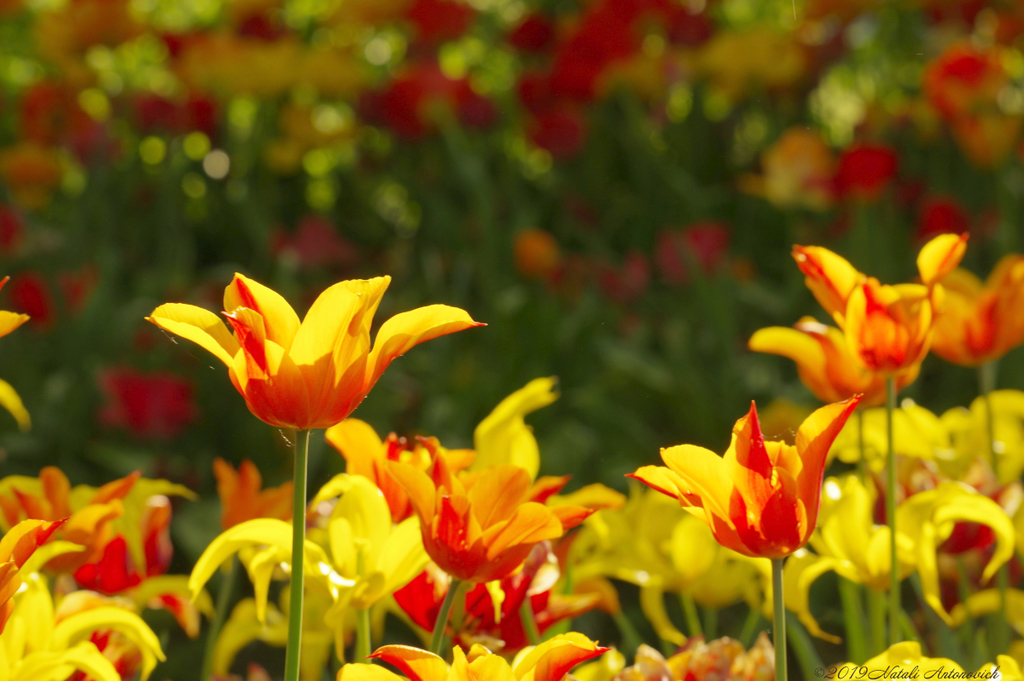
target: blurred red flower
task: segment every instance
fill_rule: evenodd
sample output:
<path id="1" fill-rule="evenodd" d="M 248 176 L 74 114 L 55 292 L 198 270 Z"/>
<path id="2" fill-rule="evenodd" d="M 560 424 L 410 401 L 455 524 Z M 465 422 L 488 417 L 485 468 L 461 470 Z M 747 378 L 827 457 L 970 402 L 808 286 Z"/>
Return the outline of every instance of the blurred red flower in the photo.
<path id="1" fill-rule="evenodd" d="M 961 204 L 951 197 L 941 196 L 930 196 L 923 201 L 920 209 L 916 235 L 916 239 L 920 241 L 926 241 L 939 234 L 947 233 L 960 234 L 970 231 L 970 220 Z"/>
<path id="2" fill-rule="evenodd" d="M 45 330 L 50 328 L 56 320 L 56 315 L 52 296 L 49 285 L 41 274 L 33 271 L 20 273 L 11 283 L 9 288 L 11 304 L 16 311 L 30 315 L 30 324 L 40 330 Z"/>
<path id="3" fill-rule="evenodd" d="M 607 298 L 621 304 L 628 304 L 642 295 L 646 290 L 650 281 L 650 267 L 647 257 L 641 253 L 634 251 L 627 255 L 621 266 L 617 267 L 605 264 L 601 268 L 598 275 L 598 281 L 601 289 Z"/>
<path id="4" fill-rule="evenodd" d="M 564 107 L 544 112 L 537 116 L 530 127 L 528 134 L 531 141 L 536 145 L 548 151 L 555 160 L 560 160 L 573 156 L 581 150 L 586 141 L 586 125 L 582 114 L 576 107 Z"/>
<path id="5" fill-rule="evenodd" d="M 179 376 L 165 372 L 145 373 L 129 367 L 111 367 L 100 372 L 97 381 L 106 401 L 99 411 L 99 419 L 105 426 L 127 428 L 137 436 L 145 439 L 164 440 L 172 439 L 196 418 L 198 413 L 191 384 Z"/>
<path id="6" fill-rule="evenodd" d="M 316 214 L 309 214 L 300 219 L 293 234 L 278 229 L 272 240 L 272 251 L 279 257 L 287 256 L 295 258 L 301 268 L 313 268 L 329 266 L 350 267 L 359 261 L 359 252 L 355 245 L 339 233 L 338 228 L 324 216 Z"/>
<path id="7" fill-rule="evenodd" d="M 659 234 L 655 250 L 655 262 L 663 278 L 668 282 L 674 284 L 685 284 L 690 278 L 689 263 L 694 262 L 700 266 L 705 275 L 710 275 L 721 265 L 727 253 L 730 239 L 730 232 L 727 226 L 718 222 L 709 220 L 695 223 L 683 229 L 663 229 Z"/>
<path id="8" fill-rule="evenodd" d="M 837 193 L 844 198 L 868 201 L 877 199 L 898 171 L 898 156 L 892 148 L 883 145 L 863 143 L 856 143 L 845 150 L 839 158 L 835 179 Z"/>
<path id="9" fill-rule="evenodd" d="M 552 21 L 542 14 L 535 13 L 529 15 L 514 29 L 508 34 L 507 41 L 512 47 L 521 52 L 536 54 L 546 52 L 555 44 L 555 30 Z"/>
<path id="10" fill-rule="evenodd" d="M 469 27 L 475 15 L 475 10 L 466 3 L 450 0 L 414 0 L 404 16 L 414 25 L 416 41 L 430 45 L 436 45 L 459 38 Z"/>

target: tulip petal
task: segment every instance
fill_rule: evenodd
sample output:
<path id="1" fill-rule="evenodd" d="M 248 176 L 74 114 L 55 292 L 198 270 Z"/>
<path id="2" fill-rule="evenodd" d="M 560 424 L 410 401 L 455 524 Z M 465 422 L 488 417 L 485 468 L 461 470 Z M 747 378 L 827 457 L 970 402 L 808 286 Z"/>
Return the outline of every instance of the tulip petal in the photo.
<path id="1" fill-rule="evenodd" d="M 287 620 L 274 605 L 269 605 L 265 623 L 260 622 L 256 616 L 256 605 L 253 599 L 247 598 L 239 602 L 233 609 L 229 617 L 223 626 L 215 644 L 212 668 L 214 675 L 227 678 L 231 666 L 238 652 L 247 645 L 257 640 L 277 646 L 284 646 L 287 640 Z"/>
<path id="2" fill-rule="evenodd" d="M 527 470 L 531 479 L 536 477 L 540 463 L 539 448 L 531 429 L 525 424 L 524 416 L 552 403 L 558 398 L 556 377 L 535 379 L 503 400 L 479 423 L 474 432 L 474 445 L 477 455 L 471 470 L 482 470 L 501 464 L 513 464 Z"/>
<path id="3" fill-rule="evenodd" d="M 51 633 L 49 648 L 57 650 L 67 648 L 86 639 L 96 631 L 113 630 L 121 633 L 137 647 L 142 656 L 140 681 L 146 681 L 158 662 L 166 659 L 157 637 L 139 616 L 134 613 L 119 607 L 99 607 L 73 614 L 56 625 Z"/>
<path id="4" fill-rule="evenodd" d="M 688 503 L 684 495 L 684 490 L 688 489 L 687 483 L 673 471 L 667 467 L 650 465 L 641 467 L 633 473 L 625 476 L 638 480 L 649 487 L 665 495 L 676 499 L 684 504 Z"/>
<path id="5" fill-rule="evenodd" d="M 443 659 L 432 653 L 409 646 L 399 645 L 388 645 L 377 649 L 370 657 L 381 660 L 398 668 L 411 681 L 445 681 L 448 677 L 448 668 Z"/>
<path id="6" fill-rule="evenodd" d="M 337 677 L 337 681 L 403 681 L 403 678 L 392 672 L 378 665 L 360 663 L 350 664 L 343 665 Z"/>
<path id="7" fill-rule="evenodd" d="M 360 475 L 371 479 L 375 479 L 373 461 L 384 459 L 384 444 L 372 426 L 365 422 L 354 418 L 349 418 L 325 430 L 325 440 L 338 451 L 346 460 L 346 473 Z"/>
<path id="8" fill-rule="evenodd" d="M 664 601 L 664 590 L 660 580 L 640 587 L 640 602 L 643 613 L 660 638 L 676 645 L 681 645 L 686 642 L 686 636 L 674 626 L 666 611 Z"/>
<path id="9" fill-rule="evenodd" d="M 388 461 L 387 466 L 388 471 L 409 497 L 411 503 L 420 520 L 422 526 L 426 528 L 430 527 L 434 516 L 436 487 L 427 474 L 413 466 L 408 464 Z"/>
<path id="10" fill-rule="evenodd" d="M 240 346 L 237 340 L 232 336 L 224 322 L 212 312 L 192 305 L 176 303 L 167 303 L 156 308 L 146 320 L 171 333 L 196 343 L 213 354 L 225 364 L 230 367 Z"/>
<path id="11" fill-rule="evenodd" d="M 786 560 L 784 572 L 784 597 L 786 608 L 796 613 L 800 621 L 812 635 L 833 643 L 842 643 L 840 638 L 824 632 L 810 611 L 809 593 L 811 586 L 819 577 L 835 568 L 834 561 L 830 558 L 815 555 L 805 550 L 799 550 Z"/>
<path id="12" fill-rule="evenodd" d="M 724 519 L 730 518 L 729 512 L 732 493 L 734 486 L 726 460 L 707 449 L 692 445 L 679 445 L 661 449 L 661 456 L 666 464 L 685 484 L 678 489 L 690 499 L 694 496 L 699 497 L 701 506 L 706 509 L 709 513 Z M 691 501 L 690 505 L 697 505 Z"/>
<path id="13" fill-rule="evenodd" d="M 847 306 L 847 301 L 852 291 L 864 276 L 842 257 L 825 248 L 812 246 L 810 247 L 794 246 L 792 254 L 800 269 L 805 275 L 805 283 L 822 307 L 832 316 L 844 314 Z"/>
<path id="14" fill-rule="evenodd" d="M 859 396 L 842 402 L 820 408 L 807 417 L 798 429 L 795 444 L 803 465 L 799 471 L 791 471 L 796 478 L 798 495 L 811 515 L 810 522 L 814 526 L 820 502 L 820 496 L 826 459 L 833 442 L 860 401 Z"/>
<path id="15" fill-rule="evenodd" d="M 21 314 L 4 310 L 0 310 L 0 337 L 7 335 L 19 327 L 31 318 L 26 314 Z"/>
<path id="16" fill-rule="evenodd" d="M 445 305 L 431 305 L 398 314 L 384 322 L 377 334 L 367 367 L 367 375 L 365 381 L 367 387 L 374 385 L 389 364 L 395 359 L 419 343 L 444 335 L 483 324 L 476 322 L 463 310 Z"/>
<path id="17" fill-rule="evenodd" d="M 526 502 L 518 507 L 513 515 L 506 521 L 499 522 L 485 530 L 482 539 L 487 549 L 487 560 L 493 560 L 502 552 L 519 545 L 530 544 L 562 536 L 563 531 L 561 522 L 547 507 L 533 502 Z"/>
<path id="18" fill-rule="evenodd" d="M 224 299 L 224 312 L 230 316 L 237 308 L 246 308 L 253 311 L 261 317 L 266 331 L 266 337 L 287 350 L 290 346 L 299 326 L 299 319 L 294 310 L 280 294 L 261 284 L 240 274 L 236 273 L 231 283 L 225 288 Z"/>
<path id="19" fill-rule="evenodd" d="M 508 520 L 520 505 L 526 500 L 530 486 L 530 477 L 526 470 L 517 466 L 505 464 L 491 468 L 482 473 L 469 490 L 467 496 L 470 502 L 473 514 L 479 522 L 482 529 L 488 528 L 500 521 Z"/>
<path id="20" fill-rule="evenodd" d="M 387 581 L 385 587 L 386 593 L 391 593 L 407 584 L 421 572 L 430 560 L 422 545 L 420 525 L 417 517 L 411 517 L 396 526 L 382 546 L 376 568 L 384 571 Z"/>
<path id="21" fill-rule="evenodd" d="M 825 356 L 818 342 L 806 333 L 793 328 L 785 327 L 769 327 L 758 330 L 753 334 L 748 342 L 748 348 L 753 351 L 778 355 L 786 357 L 794 361 L 803 370 L 814 376 L 824 378 L 825 370 Z"/>
<path id="22" fill-rule="evenodd" d="M 55 651 L 37 651 L 24 659 L 16 667 L 16 674 L 11 677 L 11 681 L 30 681 L 38 679 L 48 679 L 67 678 L 76 670 L 88 678 L 98 681 L 121 681 L 121 675 L 110 661 L 89 641 L 83 641 L 65 650 Z"/>
<path id="23" fill-rule="evenodd" d="M 928 286 L 936 284 L 957 267 L 965 253 L 969 234 L 965 233 L 961 235 L 951 234 L 942 234 L 929 241 L 921 250 L 917 258 L 917 265 L 922 282 Z"/>
<path id="24" fill-rule="evenodd" d="M 513 671 L 516 681 L 559 681 L 577 664 L 603 654 L 607 649 L 599 646 L 582 634 L 571 632 L 558 635 L 538 645 L 517 663 Z"/>

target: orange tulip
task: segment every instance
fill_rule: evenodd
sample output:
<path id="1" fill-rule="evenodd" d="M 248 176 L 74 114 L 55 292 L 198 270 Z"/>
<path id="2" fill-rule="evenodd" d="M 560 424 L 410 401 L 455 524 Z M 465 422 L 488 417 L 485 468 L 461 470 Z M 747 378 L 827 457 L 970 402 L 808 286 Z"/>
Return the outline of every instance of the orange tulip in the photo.
<path id="1" fill-rule="evenodd" d="M 535 681 L 561 681 L 575 665 L 602 654 L 609 649 L 601 647 L 581 634 L 573 632 L 556 636 L 540 644 L 529 653 L 511 665 L 501 656 L 493 654 L 481 645 L 473 645 L 467 655 L 458 645 L 453 648 L 453 663 L 450 669 L 443 659 L 432 653 L 408 646 L 396 645 L 382 646 L 370 656 L 395 666 L 412 681 Z M 402 678 L 380 667 L 362 664 L 351 664 L 343 667 L 338 676 L 338 681 L 397 681 Z"/>
<path id="2" fill-rule="evenodd" d="M 301 323 L 294 310 L 278 293 L 237 273 L 224 294 L 225 316 L 235 332 L 234 336 L 213 312 L 191 305 L 170 303 L 159 306 L 147 320 L 165 330 L 192 341 L 211 352 L 227 366 L 231 380 L 253 414 L 270 425 L 300 430 L 329 427 L 345 419 L 362 401 L 391 361 L 421 342 L 478 325 L 461 309 L 435 304 L 395 315 L 381 326 L 371 350 L 370 331 L 373 315 L 391 278 L 386 276 L 368 280 L 343 281 L 330 287 L 318 297 Z"/>
<path id="3" fill-rule="evenodd" d="M 967 235 L 942 234 L 934 238 L 923 247 L 916 260 L 922 284 L 881 285 L 877 279 L 862 274 L 843 258 L 823 248 L 795 246 L 793 254 L 811 291 L 844 331 L 851 355 L 868 371 L 890 376 L 909 370 L 922 361 L 929 350 L 936 311 L 941 304 L 942 292 L 939 282 L 957 267 L 965 251 Z"/>
<path id="4" fill-rule="evenodd" d="M 386 465 L 387 461 L 404 462 L 422 470 L 430 468 L 433 459 L 442 456 L 451 472 L 462 471 L 471 464 L 475 456 L 474 450 L 449 450 L 442 448 L 436 438 L 418 438 L 410 441 L 391 432 L 383 442 L 371 425 L 358 419 L 349 418 L 326 430 L 325 438 L 346 460 L 346 472 L 350 475 L 359 475 L 372 481 L 382 493 L 389 506 L 393 522 L 397 523 L 413 515 L 413 510 L 407 494 L 391 475 Z"/>
<path id="5" fill-rule="evenodd" d="M 218 494 L 221 500 L 222 510 L 221 526 L 225 530 L 247 520 L 259 518 L 275 518 L 288 521 L 293 516 L 291 507 L 293 483 L 289 481 L 276 488 L 261 490 L 262 480 L 258 469 L 250 460 L 244 460 L 237 471 L 226 461 L 218 457 L 213 462 Z"/>
<path id="6" fill-rule="evenodd" d="M 796 362 L 799 378 L 819 400 L 828 403 L 841 401 L 861 394 L 863 406 L 878 406 L 884 403 L 886 398 L 885 375 L 865 369 L 852 355 L 843 332 L 838 328 L 819 323 L 813 317 L 804 317 L 793 328 L 773 327 L 758 330 L 750 339 L 748 346 L 751 350 L 785 356 Z M 915 364 L 896 376 L 897 388 L 901 389 L 914 381 L 919 373 L 919 365 Z"/>
<path id="7" fill-rule="evenodd" d="M 644 466 L 630 476 L 660 492 L 677 499 L 684 508 L 705 521 L 720 544 L 747 556 L 776 559 L 790 555 L 807 542 L 816 524 L 826 456 L 833 441 L 858 403 L 858 397 L 843 402 L 827 405 L 811 414 L 798 429 L 795 446 L 764 440 L 753 403 L 748 414 L 734 425 L 731 443 L 724 457 L 698 446 L 683 445 L 662 449 L 661 455 L 668 467 Z"/>
<path id="8" fill-rule="evenodd" d="M 0 541 L 0 634 L 14 609 L 13 597 L 19 589 L 22 582 L 18 571 L 39 546 L 43 544 L 64 520 L 53 522 L 37 520 L 25 520 L 12 527 Z"/>
<path id="9" fill-rule="evenodd" d="M 405 491 L 420 521 L 423 542 L 427 553 L 439 567 L 456 579 L 485 582 L 505 578 L 520 566 L 537 543 L 562 536 L 564 532 L 579 524 L 592 510 L 570 505 L 551 507 L 529 500 L 531 491 L 530 476 L 524 469 L 511 465 L 499 465 L 471 477 L 465 484 L 452 475 L 443 457 L 436 457 L 429 474 L 409 464 L 389 461 L 386 465 L 392 476 Z"/>
<path id="10" fill-rule="evenodd" d="M 1019 313 L 1024 307 L 1024 255 L 1008 255 L 1000 260 L 984 284 L 973 273 L 957 268 L 941 281 L 945 294 L 942 309 L 935 322 L 933 349 L 936 354 L 950 362 L 964 366 L 977 366 L 1000 358 L 1010 350 L 1024 342 L 1024 317 Z"/>

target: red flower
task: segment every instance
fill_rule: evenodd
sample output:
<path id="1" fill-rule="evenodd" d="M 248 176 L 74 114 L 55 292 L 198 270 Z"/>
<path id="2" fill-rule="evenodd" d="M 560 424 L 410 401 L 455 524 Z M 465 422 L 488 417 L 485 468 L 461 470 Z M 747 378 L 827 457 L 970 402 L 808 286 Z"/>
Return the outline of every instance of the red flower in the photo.
<path id="1" fill-rule="evenodd" d="M 294 258 L 302 268 L 314 268 L 327 266 L 350 267 L 359 261 L 359 255 L 356 246 L 342 236 L 334 224 L 322 215 L 310 214 L 300 219 L 294 234 L 290 235 L 284 232 L 278 232 L 273 241 L 273 252 L 279 257 L 287 255 Z"/>
<path id="2" fill-rule="evenodd" d="M 449 0 L 414 0 L 411 7 L 406 11 L 406 17 L 414 24 L 416 37 L 419 42 L 434 45 L 457 39 L 467 30 L 475 16 L 474 9 L 465 3 Z"/>
<path id="3" fill-rule="evenodd" d="M 945 233 L 962 234 L 970 231 L 970 220 L 963 208 L 956 200 L 949 197 L 933 196 L 924 201 L 920 210 L 916 238 L 921 241 L 929 240 L 933 237 Z"/>
<path id="4" fill-rule="evenodd" d="M 611 300 L 624 305 L 631 302 L 643 294 L 647 289 L 650 278 L 650 266 L 646 257 L 638 252 L 629 253 L 620 268 L 605 265 L 599 273 L 599 283 L 604 294 Z"/>
<path id="5" fill-rule="evenodd" d="M 98 376 L 98 382 L 107 402 L 100 410 L 99 418 L 107 427 L 122 427 L 131 430 L 135 435 L 147 439 L 165 440 L 174 438 L 197 417 L 197 413 L 191 384 L 179 377 L 168 373 L 144 373 L 128 367 L 104 369 Z"/>
<path id="6" fill-rule="evenodd" d="M 835 178 L 837 193 L 846 198 L 870 201 L 876 200 L 895 175 L 898 168 L 898 158 L 895 151 L 888 146 L 860 143 L 853 145 L 844 151 L 839 160 Z"/>
<path id="7" fill-rule="evenodd" d="M 664 229 L 660 232 L 655 250 L 655 260 L 661 274 L 666 281 L 673 284 L 685 284 L 689 279 L 689 265 L 691 261 L 697 263 L 706 275 L 712 274 L 722 263 L 727 252 L 731 234 L 725 225 L 714 221 L 700 221 L 682 230 Z"/>
<path id="8" fill-rule="evenodd" d="M 521 52 L 532 53 L 544 53 L 554 44 L 555 38 L 554 24 L 545 16 L 537 12 L 528 16 L 508 35 L 507 40 L 510 45 Z"/>
<path id="9" fill-rule="evenodd" d="M 582 114 L 575 108 L 562 108 L 540 114 L 535 120 L 529 131 L 529 138 L 533 143 L 549 152 L 554 159 L 559 160 L 573 156 L 581 150 L 586 140 L 586 126 Z"/>
<path id="10" fill-rule="evenodd" d="M 40 273 L 34 272 L 23 272 L 16 279 L 12 281 L 9 288 L 11 304 L 17 311 L 30 315 L 30 324 L 41 330 L 45 330 L 51 327 L 56 318 L 52 296 L 47 283 Z"/>
<path id="11" fill-rule="evenodd" d="M 19 250 L 23 239 L 24 231 L 23 220 L 19 213 L 14 207 L 6 205 L 0 205 L 0 255 L 11 256 Z"/>

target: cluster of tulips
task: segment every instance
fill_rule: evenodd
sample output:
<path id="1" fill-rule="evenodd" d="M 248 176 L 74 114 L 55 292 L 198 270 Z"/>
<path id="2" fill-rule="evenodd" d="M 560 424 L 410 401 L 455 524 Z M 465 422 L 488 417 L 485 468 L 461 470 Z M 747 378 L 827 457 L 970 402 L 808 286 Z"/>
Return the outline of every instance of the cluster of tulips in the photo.
<path id="1" fill-rule="evenodd" d="M 281 295 L 239 273 L 225 290 L 223 317 L 187 303 L 162 304 L 146 319 L 169 333 L 196 343 L 222 361 L 253 415 L 294 436 L 293 482 L 266 490 L 254 465 L 215 462 L 224 528 L 187 575 L 169 575 L 171 497 L 194 498 L 187 487 L 133 474 L 98 488 L 75 486 L 56 468 L 0 479 L 0 680 L 148 678 L 164 655 L 159 638 L 139 615 L 144 609 L 167 609 L 189 637 L 207 636 L 202 678 L 228 676 L 241 650 L 254 641 L 285 648 L 284 679 L 316 681 L 333 665 L 339 681 L 386 681 L 409 680 L 624 681 L 787 678 L 787 609 L 794 613 L 789 640 L 805 675 L 863 678 L 880 670 L 916 670 L 947 678 L 1021 678 L 1024 641 L 1011 641 L 1011 629 L 1024 629 L 1024 592 L 1014 588 L 1014 551 L 1023 549 L 1024 393 L 994 390 L 994 361 L 1024 340 L 1024 256 L 1006 256 L 986 284 L 957 267 L 967 247 L 967 236 L 942 235 L 927 243 L 918 255 L 919 283 L 884 285 L 825 248 L 796 246 L 794 256 L 808 286 L 839 328 L 805 318 L 793 328 L 765 328 L 750 340 L 751 349 L 791 356 L 809 388 L 827 404 L 805 417 L 786 441 L 766 441 L 755 406 L 736 422 L 724 457 L 692 444 L 662 449 L 663 466 L 642 466 L 629 476 L 640 482 L 627 497 L 596 483 L 562 495 L 569 478 L 540 476 L 540 449 L 523 417 L 557 399 L 554 379 L 538 378 L 506 398 L 474 429 L 474 449 L 448 449 L 434 437 L 384 436 L 351 415 L 392 361 L 421 342 L 481 325 L 461 309 L 433 304 L 391 317 L 370 341 L 370 325 L 390 278 L 340 282 L 324 291 L 301 320 Z M 974 405 L 938 416 L 897 398 L 930 349 L 955 362 L 982 367 L 983 392 Z M 839 643 L 816 619 L 810 584 L 829 571 L 837 573 L 848 665 L 824 669 L 805 633 Z M 348 467 L 308 498 L 306 476 L 310 435 L 321 428 Z M 612 616 L 622 632 L 622 652 L 568 629 L 573 618 L 596 608 Z M 661 641 L 661 650 L 643 644 L 621 607 L 614 579 L 639 586 L 641 608 Z M 740 639 L 715 638 L 715 612 L 740 601 L 750 606 Z M 424 647 L 378 644 L 395 616 L 421 636 Z M 28 419 L 15 391 L 4 382 L 1 402 L 21 423 Z M 689 635 L 678 629 L 664 598 L 677 594 Z M 231 604 L 243 568 L 253 595 Z M 4 334 L 26 321 L 26 315 L 0 313 Z M 837 477 L 823 478 L 832 460 L 856 466 Z M 910 581 L 921 607 L 909 609 L 903 581 Z M 221 570 L 216 604 L 204 587 Z M 774 648 L 758 631 L 771 619 Z M 977 672 L 927 650 L 968 660 Z M 269 678 L 261 668 L 250 667 L 249 680 Z"/>

